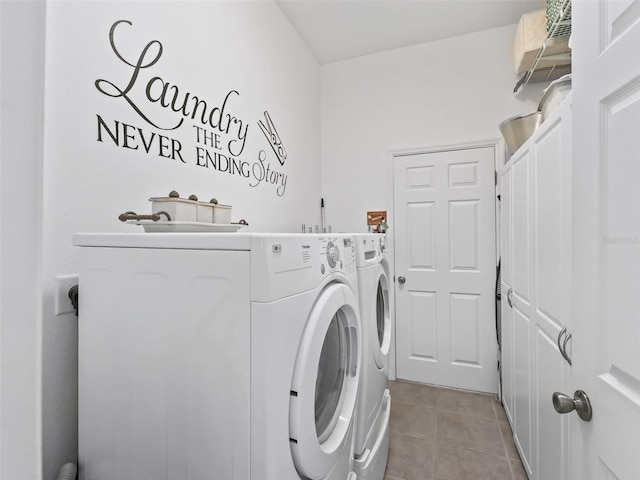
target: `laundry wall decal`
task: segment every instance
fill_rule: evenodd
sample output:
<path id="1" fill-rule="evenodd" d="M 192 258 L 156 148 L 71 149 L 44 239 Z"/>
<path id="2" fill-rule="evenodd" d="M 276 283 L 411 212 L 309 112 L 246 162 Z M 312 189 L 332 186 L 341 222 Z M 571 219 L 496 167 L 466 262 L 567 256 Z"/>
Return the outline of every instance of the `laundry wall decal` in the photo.
<path id="1" fill-rule="evenodd" d="M 245 151 L 250 133 L 250 124 L 233 111 L 241 100 L 240 91 L 233 89 L 216 96 L 217 101 L 210 101 L 209 97 L 194 93 L 160 75 L 161 61 L 165 48 L 159 40 L 148 41 L 137 55 L 127 58 L 120 47 L 119 33 L 123 25 L 133 27 L 133 23 L 128 20 L 118 20 L 112 24 L 108 36 L 110 48 L 126 74 L 126 81 L 119 83 L 106 77 L 95 79 L 94 86 L 99 93 L 119 103 L 118 107 L 135 113 L 140 120 L 139 124 L 135 125 L 97 114 L 97 142 L 160 157 L 203 168 L 211 172 L 222 173 L 246 179 L 251 188 L 271 185 L 279 197 L 284 196 L 289 175 L 272 167 L 265 150 L 252 154 Z M 278 167 L 283 167 L 287 154 L 281 139 L 269 114 L 265 110 L 263 119 L 256 121 L 279 162 Z M 191 145 L 185 145 L 181 135 L 186 135 L 192 139 Z M 123 75 L 119 70 L 118 77 Z"/>

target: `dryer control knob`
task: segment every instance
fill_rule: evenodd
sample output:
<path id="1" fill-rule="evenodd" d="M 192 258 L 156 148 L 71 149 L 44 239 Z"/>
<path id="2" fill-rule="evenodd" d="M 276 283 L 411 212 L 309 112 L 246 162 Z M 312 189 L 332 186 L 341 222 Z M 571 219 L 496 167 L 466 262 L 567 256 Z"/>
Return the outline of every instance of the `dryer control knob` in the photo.
<path id="1" fill-rule="evenodd" d="M 339 251 L 337 247 L 333 242 L 329 241 L 327 245 L 327 260 L 331 268 L 334 268 L 339 260 L 340 260 L 340 256 Z"/>

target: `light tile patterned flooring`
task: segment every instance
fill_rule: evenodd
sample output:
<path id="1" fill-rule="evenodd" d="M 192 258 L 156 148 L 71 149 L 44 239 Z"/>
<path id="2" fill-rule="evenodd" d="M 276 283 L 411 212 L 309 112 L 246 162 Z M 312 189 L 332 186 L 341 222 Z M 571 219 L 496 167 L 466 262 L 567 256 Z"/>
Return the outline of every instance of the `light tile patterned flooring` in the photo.
<path id="1" fill-rule="evenodd" d="M 495 396 L 417 384 L 404 381 L 390 381 L 391 402 L 390 437 L 390 448 L 385 480 L 527 480 L 526 476 L 512 438 L 512 433 L 503 409 Z"/>

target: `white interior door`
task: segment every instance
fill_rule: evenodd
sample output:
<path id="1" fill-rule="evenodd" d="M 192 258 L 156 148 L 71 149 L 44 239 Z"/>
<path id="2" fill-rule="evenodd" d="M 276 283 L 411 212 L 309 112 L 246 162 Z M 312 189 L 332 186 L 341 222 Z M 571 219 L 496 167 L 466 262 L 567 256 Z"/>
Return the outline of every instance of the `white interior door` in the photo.
<path id="1" fill-rule="evenodd" d="M 493 393 L 497 390 L 497 346 L 495 326 L 495 187 L 494 180 L 495 146 L 487 146 L 398 156 L 394 160 L 394 215 L 396 292 L 397 376 L 403 379 Z"/>
<path id="2" fill-rule="evenodd" d="M 574 59 L 574 166 L 573 171 L 574 205 L 573 382 L 573 390 L 582 389 L 589 395 L 593 409 L 592 422 L 581 421 L 575 413 L 571 414 L 572 433 L 572 479 L 637 479 L 640 475 L 640 135 L 640 1 L 603 1 L 574 1 L 573 11 Z"/>

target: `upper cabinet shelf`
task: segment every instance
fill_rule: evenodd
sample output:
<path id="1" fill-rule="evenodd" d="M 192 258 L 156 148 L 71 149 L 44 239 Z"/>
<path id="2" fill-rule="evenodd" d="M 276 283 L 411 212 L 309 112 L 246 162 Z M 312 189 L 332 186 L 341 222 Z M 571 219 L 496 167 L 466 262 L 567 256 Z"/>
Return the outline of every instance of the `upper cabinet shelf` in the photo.
<path id="1" fill-rule="evenodd" d="M 514 89 L 514 93 L 518 93 L 528 82 L 545 81 L 551 81 L 571 72 L 571 53 L 568 42 L 571 32 L 571 0 L 548 0 L 547 13 L 547 36 L 538 50 L 530 67 L 523 75 L 517 83 Z"/>

